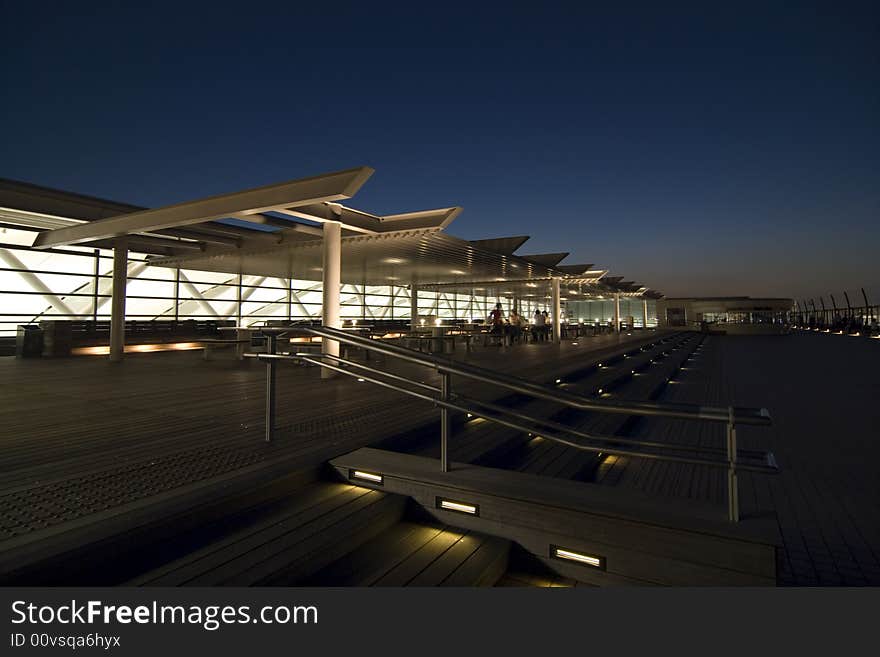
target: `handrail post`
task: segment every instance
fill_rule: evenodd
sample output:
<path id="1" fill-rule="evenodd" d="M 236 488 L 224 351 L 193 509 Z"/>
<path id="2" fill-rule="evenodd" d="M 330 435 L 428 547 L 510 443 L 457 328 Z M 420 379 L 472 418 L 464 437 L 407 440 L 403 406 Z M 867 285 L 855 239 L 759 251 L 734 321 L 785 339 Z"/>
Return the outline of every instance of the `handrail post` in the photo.
<path id="1" fill-rule="evenodd" d="M 736 468 L 736 458 L 737 452 L 734 407 L 729 407 L 729 418 L 727 426 L 727 453 L 729 466 L 728 471 L 728 519 L 732 522 L 738 522 L 740 518 L 739 513 L 738 492 L 738 488 Z"/>
<path id="2" fill-rule="evenodd" d="M 449 472 L 448 447 L 451 425 L 450 427 L 449 409 L 443 405 L 440 410 L 440 420 L 441 454 L 440 456 L 442 472 Z M 451 390 L 451 378 L 449 373 L 444 371 L 440 371 L 441 382 L 440 393 L 440 400 L 445 402 L 449 401 Z"/>
<path id="3" fill-rule="evenodd" d="M 275 419 L 276 368 L 277 364 L 275 359 L 266 359 L 266 397 L 265 420 L 265 442 L 271 442 L 274 431 Z M 266 335 L 266 353 L 272 355 L 276 354 L 276 335 L 270 333 Z"/>

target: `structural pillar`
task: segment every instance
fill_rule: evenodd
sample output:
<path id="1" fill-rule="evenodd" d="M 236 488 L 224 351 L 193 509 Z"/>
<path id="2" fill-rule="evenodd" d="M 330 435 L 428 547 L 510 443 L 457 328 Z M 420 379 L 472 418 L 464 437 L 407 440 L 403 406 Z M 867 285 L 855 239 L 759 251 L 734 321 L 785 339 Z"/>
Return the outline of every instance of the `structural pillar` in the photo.
<path id="1" fill-rule="evenodd" d="M 560 284 L 560 279 L 554 276 L 551 280 L 552 312 L 552 323 L 553 341 L 558 345 L 561 341 L 561 307 Z"/>
<path id="2" fill-rule="evenodd" d="M 416 331 L 419 325 L 418 312 L 418 287 L 417 282 L 414 278 L 410 287 L 410 295 L 411 307 L 410 311 L 411 315 L 411 330 Z"/>
<path id="3" fill-rule="evenodd" d="M 127 261 L 128 249 L 127 238 L 117 238 L 114 245 L 113 261 L 110 340 L 110 362 L 121 362 L 124 354 L 125 330 L 125 313 L 127 274 Z"/>
<path id="4" fill-rule="evenodd" d="M 243 275 L 239 273 L 237 281 L 237 290 L 236 305 L 237 309 L 236 314 L 236 327 L 242 327 L 242 295 Z"/>
<path id="5" fill-rule="evenodd" d="M 619 333 L 621 328 L 620 307 L 620 297 L 619 293 L 615 293 L 614 298 L 614 328 L 615 332 Z"/>
<path id="6" fill-rule="evenodd" d="M 341 226 L 339 222 L 328 221 L 323 224 L 323 240 L 322 323 L 324 327 L 335 328 L 341 328 L 340 317 L 341 250 Z M 340 352 L 339 342 L 332 340 L 322 339 L 322 351 L 325 355 L 334 356 L 339 356 Z M 326 368 L 321 368 L 321 379 L 329 379 L 334 375 L 333 371 Z"/>
<path id="7" fill-rule="evenodd" d="M 648 303 L 647 299 L 643 299 L 643 329 L 648 329 Z"/>

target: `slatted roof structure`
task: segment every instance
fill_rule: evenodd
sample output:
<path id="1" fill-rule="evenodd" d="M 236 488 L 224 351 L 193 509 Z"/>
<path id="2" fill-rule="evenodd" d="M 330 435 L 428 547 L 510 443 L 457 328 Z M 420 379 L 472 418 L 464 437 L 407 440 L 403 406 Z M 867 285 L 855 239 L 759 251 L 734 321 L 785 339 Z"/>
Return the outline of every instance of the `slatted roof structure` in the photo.
<path id="1" fill-rule="evenodd" d="M 346 283 L 376 285 L 408 285 L 415 281 L 421 287 L 431 284 L 460 284 L 466 287 L 480 281 L 499 281 L 511 278 L 548 278 L 558 274 L 554 269 L 513 256 L 508 256 L 475 247 L 470 243 L 443 232 L 439 227 L 342 237 L 342 281 Z M 156 266 L 179 266 L 210 271 L 236 272 L 303 279 L 318 279 L 322 270 L 322 239 L 316 238 L 283 243 L 272 246 L 263 244 L 239 249 L 208 248 L 202 254 L 150 260 Z M 448 212 L 459 212 L 456 207 Z"/>
<path id="2" fill-rule="evenodd" d="M 466 241 L 444 231 L 461 212 L 461 207 L 450 207 L 382 216 L 339 203 L 355 195 L 374 171 L 364 166 L 151 209 L 147 209 L 63 193 L 37 188 L 43 194 L 38 209 L 28 205 L 26 185 L 0 180 L 0 218 L 45 229 L 37 235 L 32 248 L 41 249 L 72 245 L 114 249 L 111 359 L 121 359 L 126 280 L 125 265 L 129 249 L 148 254 L 149 265 L 303 280 L 322 280 L 324 322 L 331 327 L 338 321 L 340 283 L 381 286 L 396 285 L 415 289 L 536 299 L 552 299 L 554 316 L 559 315 L 561 300 L 599 298 L 605 295 L 648 297 L 649 289 L 587 264 L 562 264 L 568 252 L 521 255 L 516 253 L 529 238 L 523 235 Z M 418 315 L 417 295 L 411 294 L 413 319 Z M 48 214 L 46 209 L 59 207 L 59 215 Z"/>
<path id="3" fill-rule="evenodd" d="M 321 279 L 322 267 L 323 222 L 342 224 L 342 283 L 377 285 L 408 285 L 417 283 L 421 290 L 447 286 L 466 294 L 482 287 L 487 295 L 512 293 L 524 297 L 556 276 L 565 280 L 562 285 L 578 296 L 598 293 L 638 294 L 639 290 L 620 285 L 622 277 L 607 277 L 607 270 L 591 269 L 592 265 L 561 265 L 568 253 L 517 255 L 516 251 L 530 238 L 525 235 L 466 241 L 444 232 L 462 210 L 455 207 L 382 216 L 342 205 L 339 201 L 352 197 L 374 172 L 369 166 L 350 169 L 154 209 L 109 202 L 95 206 L 87 196 L 72 204 L 70 193 L 58 199 L 59 221 L 52 223 L 52 216 L 32 212 L 36 221 L 47 230 L 37 236 L 35 249 L 75 243 L 110 249 L 124 236 L 130 248 L 152 255 L 150 265 L 315 280 Z M 15 196 L 23 184 L 0 180 L 0 218 L 13 211 L 18 222 L 26 221 L 33 191 Z M 42 190 L 41 209 L 52 206 L 52 190 Z"/>

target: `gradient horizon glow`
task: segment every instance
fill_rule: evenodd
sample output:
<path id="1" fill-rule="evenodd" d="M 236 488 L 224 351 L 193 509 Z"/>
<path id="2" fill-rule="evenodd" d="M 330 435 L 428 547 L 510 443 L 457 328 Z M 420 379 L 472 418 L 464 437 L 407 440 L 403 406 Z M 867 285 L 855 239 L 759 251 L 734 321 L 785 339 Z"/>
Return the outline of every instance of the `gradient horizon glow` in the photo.
<path id="1" fill-rule="evenodd" d="M 363 164 L 378 171 L 350 205 L 383 214 L 460 204 L 465 209 L 449 231 L 466 239 L 531 234 L 521 253 L 572 251 L 567 262 L 590 262 L 674 296 L 744 295 L 813 298 L 866 288 L 872 304 L 880 299 L 880 221 L 878 4 L 869 2 L 640 4 L 557 7 L 487 3 L 394 6 L 363 2 L 315 6 L 206 3 L 4 3 L 0 32 L 4 89 L 0 176 L 146 206 L 157 206 Z"/>

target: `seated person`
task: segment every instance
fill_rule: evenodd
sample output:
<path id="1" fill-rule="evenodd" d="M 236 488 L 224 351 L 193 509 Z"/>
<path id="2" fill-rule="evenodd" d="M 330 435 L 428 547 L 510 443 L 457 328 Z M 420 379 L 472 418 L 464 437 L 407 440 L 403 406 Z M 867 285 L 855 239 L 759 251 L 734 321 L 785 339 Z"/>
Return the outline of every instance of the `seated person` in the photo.
<path id="1" fill-rule="evenodd" d="M 524 318 L 518 314 L 517 310 L 514 307 L 511 311 L 509 318 L 508 333 L 510 337 L 511 341 L 516 341 L 521 337 L 523 332 Z"/>

